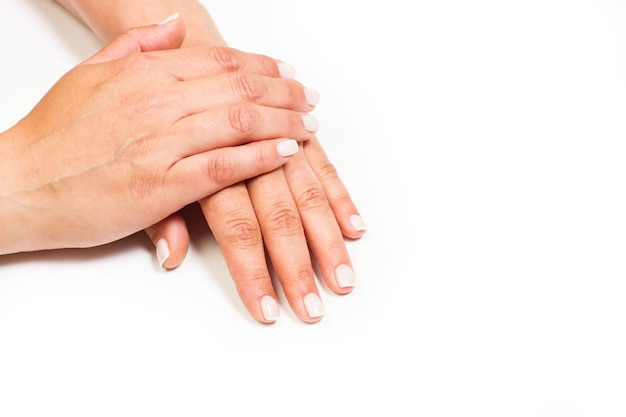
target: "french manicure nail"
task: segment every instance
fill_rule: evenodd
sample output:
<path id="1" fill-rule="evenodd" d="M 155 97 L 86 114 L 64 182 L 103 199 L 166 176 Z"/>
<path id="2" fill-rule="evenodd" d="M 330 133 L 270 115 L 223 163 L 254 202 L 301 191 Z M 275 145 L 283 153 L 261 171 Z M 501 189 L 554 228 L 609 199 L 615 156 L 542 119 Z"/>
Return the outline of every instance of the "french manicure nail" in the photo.
<path id="1" fill-rule="evenodd" d="M 312 106 L 316 106 L 319 102 L 320 100 L 320 96 L 319 92 L 313 89 L 307 88 L 305 88 L 304 91 L 306 99 L 308 104 Z"/>
<path id="2" fill-rule="evenodd" d="M 352 224 L 356 231 L 363 231 L 367 230 L 367 226 L 359 215 L 351 215 L 349 219 L 350 223 Z"/>
<path id="3" fill-rule="evenodd" d="M 277 147 L 277 151 L 281 156 L 285 157 L 293 155 L 298 152 L 299 147 L 297 141 L 290 139 L 289 140 L 285 140 L 278 143 Z"/>
<path id="4" fill-rule="evenodd" d="M 343 264 L 338 266 L 335 270 L 335 276 L 337 283 L 341 288 L 352 287 L 356 287 L 356 278 L 354 273 L 352 269 L 347 265 Z"/>
<path id="5" fill-rule="evenodd" d="M 261 300 L 261 306 L 264 318 L 269 321 L 276 321 L 279 316 L 279 310 L 278 305 L 274 298 L 266 294 Z"/>
<path id="6" fill-rule="evenodd" d="M 157 258 L 161 267 L 163 267 L 164 264 L 170 256 L 170 250 L 167 242 L 166 239 L 162 238 L 157 241 L 156 246 L 156 252 Z"/>
<path id="7" fill-rule="evenodd" d="M 284 62 L 279 62 L 278 65 L 279 73 L 282 78 L 291 79 L 295 78 L 295 67 L 291 65 Z"/>
<path id="8" fill-rule="evenodd" d="M 321 317 L 325 315 L 325 311 L 324 306 L 320 298 L 317 294 L 313 293 L 308 293 L 304 298 L 304 303 L 307 313 L 309 317 L 314 318 Z"/>
<path id="9" fill-rule="evenodd" d="M 157 25 L 165 25 L 175 20 L 180 16 L 178 12 L 176 12 L 166 18 Z"/>
<path id="10" fill-rule="evenodd" d="M 303 123 L 306 129 L 311 132 L 316 132 L 319 128 L 319 123 L 317 119 L 311 115 L 310 114 L 306 114 L 302 116 Z"/>

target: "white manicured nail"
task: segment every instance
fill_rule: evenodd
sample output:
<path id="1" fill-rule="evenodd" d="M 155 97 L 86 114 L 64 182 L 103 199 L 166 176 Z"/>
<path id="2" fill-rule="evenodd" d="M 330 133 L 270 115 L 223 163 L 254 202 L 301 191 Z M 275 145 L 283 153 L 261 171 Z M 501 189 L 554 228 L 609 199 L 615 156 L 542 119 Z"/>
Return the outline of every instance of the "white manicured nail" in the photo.
<path id="1" fill-rule="evenodd" d="M 314 318 L 321 317 L 325 315 L 325 311 L 324 306 L 320 298 L 317 294 L 313 293 L 308 293 L 304 298 L 304 302 L 307 313 L 309 317 Z"/>
<path id="2" fill-rule="evenodd" d="M 315 106 L 319 103 L 320 99 L 320 95 L 318 91 L 309 88 L 305 88 L 304 90 L 305 96 L 309 105 Z"/>
<path id="3" fill-rule="evenodd" d="M 278 305 L 274 298 L 268 295 L 261 298 L 261 306 L 264 318 L 269 321 L 276 321 L 279 317 L 279 310 Z"/>
<path id="4" fill-rule="evenodd" d="M 338 285 L 343 288 L 350 287 L 356 287 L 356 278 L 354 273 L 352 269 L 348 265 L 342 264 L 337 267 L 335 271 L 335 277 Z"/>
<path id="5" fill-rule="evenodd" d="M 356 231 L 363 231 L 367 230 L 367 226 L 359 215 L 351 215 L 349 219 L 351 224 L 352 224 Z"/>
<path id="6" fill-rule="evenodd" d="M 280 62 L 279 64 L 278 62 L 278 67 L 280 75 L 282 78 L 291 79 L 295 78 L 295 67 L 291 65 L 284 62 Z"/>
<path id="7" fill-rule="evenodd" d="M 311 132 L 316 132 L 319 128 L 319 123 L 317 119 L 311 115 L 310 114 L 306 114 L 302 116 L 302 118 L 303 122 L 306 129 Z"/>
<path id="8" fill-rule="evenodd" d="M 164 264 L 170 256 L 170 250 L 167 241 L 163 238 L 162 238 L 157 241 L 156 246 L 156 252 L 157 258 L 161 267 L 163 267 Z"/>
<path id="9" fill-rule="evenodd" d="M 178 12 L 176 12 L 166 18 L 157 25 L 165 25 L 175 20 L 180 16 Z"/>
<path id="10" fill-rule="evenodd" d="M 285 157 L 293 155 L 298 152 L 299 147 L 297 141 L 290 139 L 289 140 L 285 140 L 278 143 L 277 147 L 277 151 L 281 156 Z"/>

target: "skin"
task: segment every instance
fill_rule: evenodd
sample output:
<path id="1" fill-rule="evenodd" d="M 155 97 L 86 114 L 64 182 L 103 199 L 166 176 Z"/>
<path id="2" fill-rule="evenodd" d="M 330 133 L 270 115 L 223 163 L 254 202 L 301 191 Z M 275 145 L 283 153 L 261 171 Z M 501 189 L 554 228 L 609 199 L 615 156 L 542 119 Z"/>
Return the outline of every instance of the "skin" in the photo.
<path id="1" fill-rule="evenodd" d="M 168 24 L 132 29 L 121 35 L 91 58 L 71 70 L 57 82 L 28 115 L 0 136 L 0 175 L 7 180 L 0 183 L 0 254 L 60 248 L 96 246 L 117 240 L 144 229 L 191 203 L 244 179 L 274 170 L 290 158 L 279 153 L 279 145 L 294 141 L 276 138 L 312 139 L 313 133 L 306 130 L 302 117 L 311 108 L 306 102 L 302 86 L 294 81 L 280 78 L 276 61 L 268 57 L 222 48 L 203 47 L 178 49 L 185 35 L 185 25 L 178 19 Z M 253 101 L 239 89 L 242 79 L 262 86 Z"/>
<path id="2" fill-rule="evenodd" d="M 240 182 L 199 200 L 203 213 L 222 251 L 241 300 L 254 318 L 263 323 L 272 323 L 277 319 L 264 314 L 262 300 L 268 296 L 276 303 L 276 294 L 267 263 L 267 254 L 292 310 L 304 322 L 313 323 L 322 319 L 323 314 L 310 314 L 306 307 L 305 298 L 311 293 L 319 297 L 311 257 L 312 253 L 327 287 L 338 294 L 348 294 L 355 286 L 354 280 L 341 286 L 336 272 L 338 268 L 352 274 L 352 266 L 344 238 L 359 239 L 365 232 L 365 226 L 360 221 L 359 213 L 348 192 L 317 140 L 314 136 L 306 142 L 287 165 L 249 180 Z M 177 11 L 187 25 L 187 35 L 183 42 L 183 47 L 226 45 L 208 11 L 196 0 L 110 0 L 105 2 L 98 0 L 57 0 L 60 4 L 91 28 L 105 42 L 130 27 L 156 22 Z M 182 262 L 187 252 L 189 237 L 184 220 L 178 212 L 147 228 L 146 233 L 155 244 L 162 239 L 167 240 L 170 255 L 162 265 L 166 268 L 175 268 Z"/>

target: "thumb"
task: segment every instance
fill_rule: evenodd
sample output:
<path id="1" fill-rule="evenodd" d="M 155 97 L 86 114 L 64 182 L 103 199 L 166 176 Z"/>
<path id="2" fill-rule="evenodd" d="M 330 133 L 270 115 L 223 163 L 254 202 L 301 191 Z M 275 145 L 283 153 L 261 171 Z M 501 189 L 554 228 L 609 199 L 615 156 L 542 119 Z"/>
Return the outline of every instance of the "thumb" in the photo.
<path id="1" fill-rule="evenodd" d="M 115 60 L 136 53 L 172 49 L 178 48 L 181 46 L 186 34 L 186 26 L 179 17 L 178 12 L 166 18 L 163 22 L 154 25 L 132 28 L 127 30 L 104 47 L 97 53 L 82 63 L 81 65 L 95 64 Z"/>

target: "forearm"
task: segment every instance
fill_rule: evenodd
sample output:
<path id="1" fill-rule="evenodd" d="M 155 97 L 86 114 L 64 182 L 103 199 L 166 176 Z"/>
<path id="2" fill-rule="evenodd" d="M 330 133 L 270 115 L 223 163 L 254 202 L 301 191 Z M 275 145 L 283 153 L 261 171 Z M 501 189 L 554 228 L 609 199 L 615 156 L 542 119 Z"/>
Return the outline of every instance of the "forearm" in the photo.
<path id="1" fill-rule="evenodd" d="M 98 0 L 55 0 L 62 6 L 89 27 L 103 42 L 107 42 L 126 30 L 132 27 L 148 25 L 157 23 L 177 11 L 187 26 L 187 34 L 183 46 L 188 46 L 198 43 L 219 45 L 226 45 L 209 12 L 198 0 L 110 0 L 106 1 Z"/>

